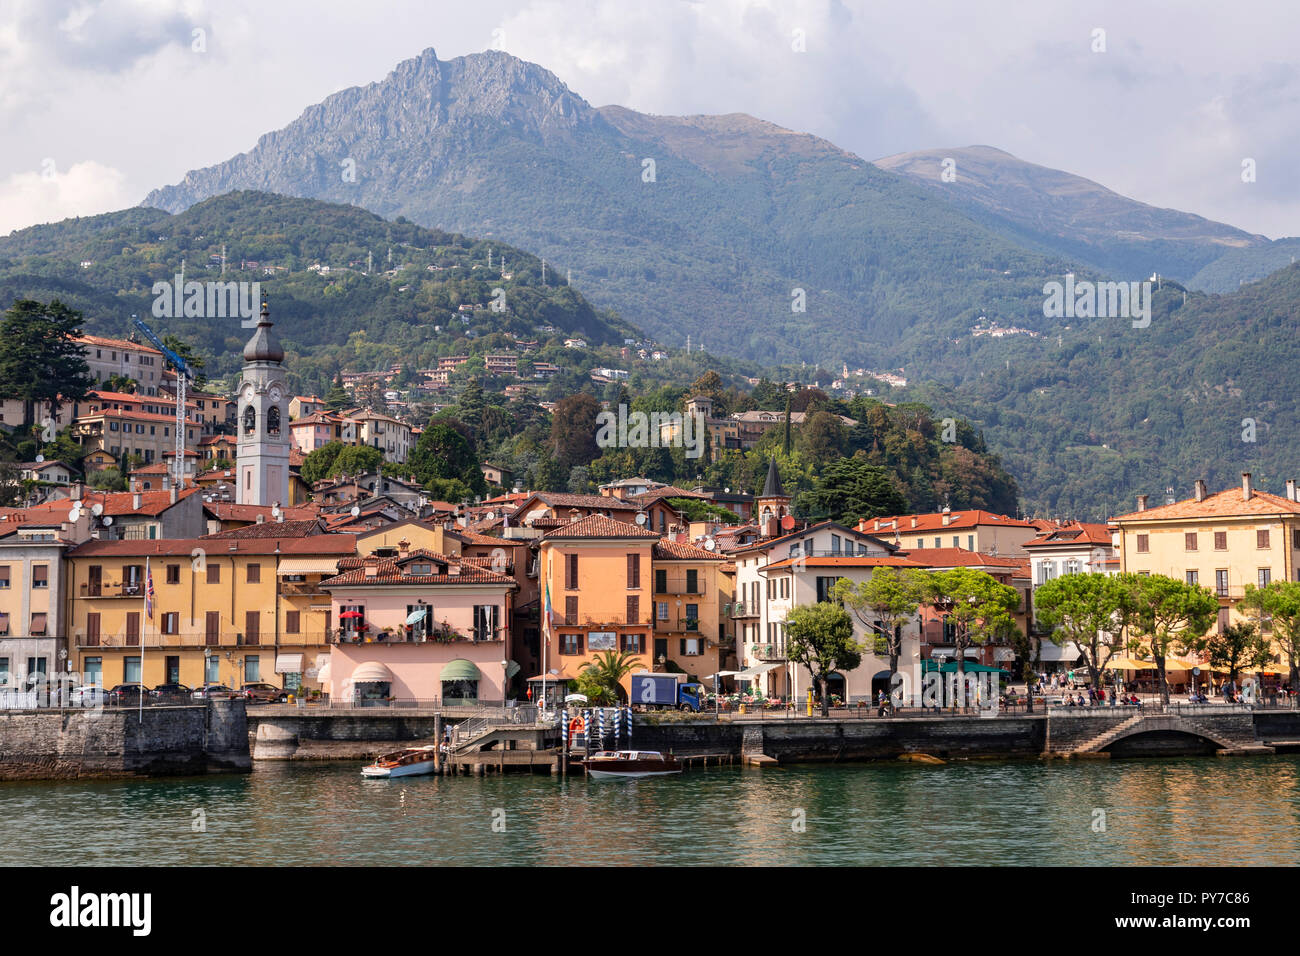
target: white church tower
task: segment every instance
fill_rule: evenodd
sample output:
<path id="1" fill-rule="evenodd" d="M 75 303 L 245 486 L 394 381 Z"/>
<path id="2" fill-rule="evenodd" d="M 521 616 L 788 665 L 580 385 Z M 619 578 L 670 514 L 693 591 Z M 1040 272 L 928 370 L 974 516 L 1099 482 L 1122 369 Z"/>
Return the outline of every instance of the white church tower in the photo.
<path id="1" fill-rule="evenodd" d="M 245 362 L 238 394 L 237 502 L 243 504 L 288 506 L 290 442 L 288 431 L 288 399 L 283 362 L 284 352 L 272 334 L 268 306 L 264 300 L 256 330 L 242 352 Z"/>

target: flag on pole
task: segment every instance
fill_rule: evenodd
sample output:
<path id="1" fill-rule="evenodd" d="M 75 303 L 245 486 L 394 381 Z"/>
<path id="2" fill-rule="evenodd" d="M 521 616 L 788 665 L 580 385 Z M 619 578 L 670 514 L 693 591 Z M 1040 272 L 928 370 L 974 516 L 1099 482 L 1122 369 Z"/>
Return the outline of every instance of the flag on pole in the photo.
<path id="1" fill-rule="evenodd" d="M 154 588 L 150 565 L 150 560 L 147 556 L 146 562 L 145 603 L 145 609 L 147 618 L 152 621 L 153 615 Z"/>

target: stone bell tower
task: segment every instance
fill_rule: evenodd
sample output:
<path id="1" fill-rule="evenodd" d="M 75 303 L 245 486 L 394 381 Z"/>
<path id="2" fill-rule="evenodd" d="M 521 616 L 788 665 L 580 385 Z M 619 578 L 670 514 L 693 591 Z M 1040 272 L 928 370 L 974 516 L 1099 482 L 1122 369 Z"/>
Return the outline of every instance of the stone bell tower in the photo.
<path id="1" fill-rule="evenodd" d="M 258 326 L 243 350 L 244 366 L 237 398 L 238 418 L 237 468 L 238 474 L 237 502 L 243 504 L 288 506 L 289 502 L 289 469 L 290 443 L 288 431 L 288 402 L 283 350 L 273 335 L 267 302 L 263 301 Z"/>

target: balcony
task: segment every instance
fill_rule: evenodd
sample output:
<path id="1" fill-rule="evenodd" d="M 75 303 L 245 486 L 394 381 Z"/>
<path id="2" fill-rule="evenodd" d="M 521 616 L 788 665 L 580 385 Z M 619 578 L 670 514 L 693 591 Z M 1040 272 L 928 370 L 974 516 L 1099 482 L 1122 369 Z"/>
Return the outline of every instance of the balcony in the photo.
<path id="1" fill-rule="evenodd" d="M 726 611 L 732 619 L 760 617 L 760 602 L 754 601 L 748 602 L 740 601 L 732 604 L 726 607 Z"/>
<path id="2" fill-rule="evenodd" d="M 698 634 L 700 622 L 698 618 L 689 618 L 682 616 L 674 616 L 664 619 L 656 619 L 654 623 L 654 629 L 660 632 L 677 633 Z"/>
<path id="3" fill-rule="evenodd" d="M 785 661 L 786 657 L 784 651 L 784 646 L 779 644 L 756 644 L 750 646 L 750 651 L 751 655 L 761 661 L 768 662 L 778 662 Z"/>
<path id="4" fill-rule="evenodd" d="M 90 635 L 83 629 L 74 631 L 70 639 L 76 648 L 117 648 L 140 649 L 142 639 L 145 650 L 165 649 L 235 648 L 264 648 L 268 653 L 273 652 L 276 642 L 275 633 L 246 634 L 242 632 L 224 632 L 209 634 L 201 630 L 187 630 L 177 634 L 158 634 L 156 622 L 145 622 L 144 635 L 128 635 L 124 633 Z M 324 644 L 327 637 L 321 631 L 310 634 L 280 634 L 280 644 Z"/>
<path id="5" fill-rule="evenodd" d="M 329 644 L 357 644 L 368 643 L 384 644 L 455 643 L 502 643 L 505 639 L 505 628 L 499 628 L 494 632 L 488 629 L 461 631 L 452 627 L 436 626 L 427 631 L 406 627 L 395 627 L 388 630 L 368 628 L 363 630 L 345 629 L 332 629 L 326 639 Z"/>
<path id="6" fill-rule="evenodd" d="M 105 583 L 97 585 L 84 583 L 79 586 L 79 598 L 129 598 L 142 599 L 144 595 L 144 586 L 141 581 L 124 583 Z"/>
<path id="7" fill-rule="evenodd" d="M 322 589 L 319 582 L 293 582 L 281 581 L 278 586 L 279 593 L 284 596 L 325 597 L 329 593 Z"/>
<path id="8" fill-rule="evenodd" d="M 706 583 L 703 579 L 691 582 L 683 576 L 675 578 L 670 577 L 664 582 L 665 588 L 659 588 L 659 583 L 655 583 L 655 595 L 688 595 L 701 596 L 706 594 Z"/>

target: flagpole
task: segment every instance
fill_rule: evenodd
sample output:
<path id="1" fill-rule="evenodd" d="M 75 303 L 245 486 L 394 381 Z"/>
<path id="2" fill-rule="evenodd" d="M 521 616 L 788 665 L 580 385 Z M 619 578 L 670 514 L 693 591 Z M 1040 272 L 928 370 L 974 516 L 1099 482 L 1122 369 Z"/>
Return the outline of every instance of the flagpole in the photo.
<path id="1" fill-rule="evenodd" d="M 143 602 L 145 612 L 141 627 L 140 656 L 140 687 L 138 697 L 138 721 L 141 726 L 143 721 L 142 710 L 145 684 L 143 680 L 144 674 L 144 659 L 147 636 L 147 623 L 149 616 L 149 600 L 150 558 L 146 556 L 146 572 L 143 584 Z"/>

